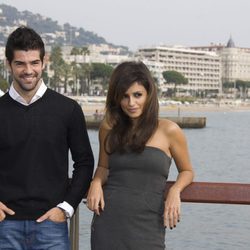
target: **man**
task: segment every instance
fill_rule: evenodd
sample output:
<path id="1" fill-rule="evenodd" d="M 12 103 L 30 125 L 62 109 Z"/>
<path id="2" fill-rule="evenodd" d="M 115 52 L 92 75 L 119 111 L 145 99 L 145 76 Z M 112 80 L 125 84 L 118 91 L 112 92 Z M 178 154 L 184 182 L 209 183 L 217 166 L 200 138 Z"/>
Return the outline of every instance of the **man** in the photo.
<path id="1" fill-rule="evenodd" d="M 94 161 L 83 114 L 80 106 L 74 101 L 47 88 L 42 79 L 42 72 L 44 68 L 44 57 L 45 53 L 44 44 L 40 36 L 32 29 L 23 26 L 16 29 L 8 38 L 5 51 L 8 67 L 13 79 L 9 92 L 0 98 L 0 115 L 1 119 L 0 126 L 0 249 L 39 249 L 64 250 L 69 249 L 68 229 L 66 219 L 72 216 L 88 188 L 92 177 Z M 74 162 L 74 169 L 71 183 L 68 177 L 68 160 L 69 148 Z"/>

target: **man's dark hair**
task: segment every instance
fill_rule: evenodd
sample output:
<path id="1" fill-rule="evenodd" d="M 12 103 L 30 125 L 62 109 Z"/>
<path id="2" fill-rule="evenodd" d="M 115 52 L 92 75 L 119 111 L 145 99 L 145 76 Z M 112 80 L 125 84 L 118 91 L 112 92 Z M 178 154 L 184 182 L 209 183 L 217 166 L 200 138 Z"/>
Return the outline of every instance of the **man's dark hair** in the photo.
<path id="1" fill-rule="evenodd" d="M 14 51 L 17 50 L 22 50 L 26 51 L 31 50 L 39 50 L 40 52 L 40 58 L 43 63 L 43 61 L 45 53 L 44 43 L 41 38 L 39 34 L 37 34 L 34 30 L 30 28 L 25 26 L 21 26 L 11 33 L 8 38 L 6 45 L 5 51 L 5 55 L 9 63 L 11 63 L 14 57 Z"/>

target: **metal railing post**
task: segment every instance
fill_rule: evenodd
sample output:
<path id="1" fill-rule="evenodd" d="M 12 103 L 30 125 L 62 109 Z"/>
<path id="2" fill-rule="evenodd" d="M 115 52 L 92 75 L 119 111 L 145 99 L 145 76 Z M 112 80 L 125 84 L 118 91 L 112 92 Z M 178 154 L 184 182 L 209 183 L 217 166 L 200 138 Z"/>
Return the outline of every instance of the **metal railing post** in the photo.
<path id="1" fill-rule="evenodd" d="M 79 206 L 75 212 L 74 216 L 70 219 L 70 238 L 71 250 L 79 250 Z"/>

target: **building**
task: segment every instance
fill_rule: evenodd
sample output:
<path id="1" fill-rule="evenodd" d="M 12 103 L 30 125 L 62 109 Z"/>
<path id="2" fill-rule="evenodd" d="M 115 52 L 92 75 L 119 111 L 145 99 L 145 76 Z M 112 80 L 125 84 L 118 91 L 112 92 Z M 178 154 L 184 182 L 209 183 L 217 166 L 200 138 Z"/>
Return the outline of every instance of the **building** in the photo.
<path id="1" fill-rule="evenodd" d="M 250 81 L 250 48 L 246 48 L 236 47 L 232 38 L 231 36 L 226 45 L 221 45 L 211 44 L 210 46 L 192 47 L 190 48 L 192 49 L 206 51 L 213 51 L 220 57 L 221 61 L 221 79 L 222 83 L 230 82 L 234 82 L 238 80 L 246 81 Z"/>
<path id="2" fill-rule="evenodd" d="M 234 44 L 231 38 L 228 42 L 226 47 L 219 51 L 218 52 L 219 56 L 221 57 L 222 69 L 222 81 L 223 83 L 228 82 L 234 82 L 238 80 L 246 81 L 250 81 L 250 49 L 246 48 L 237 48 Z"/>
<path id="3" fill-rule="evenodd" d="M 70 45 L 66 46 L 61 46 L 62 54 L 64 60 L 68 63 L 76 62 L 77 63 L 101 63 L 108 64 L 114 66 L 118 64 L 123 61 L 129 60 L 130 56 L 129 54 L 121 54 L 120 52 L 120 48 L 113 48 L 107 45 L 103 44 L 104 45 L 90 45 L 86 47 L 87 51 L 84 53 L 77 55 L 73 55 L 72 56 L 71 51 L 74 47 Z M 51 46 L 47 46 L 47 50 L 46 50 L 50 55 L 51 51 Z"/>
<path id="4" fill-rule="evenodd" d="M 188 80 L 188 84 L 184 85 L 178 86 L 179 92 L 186 92 L 186 94 L 198 95 L 202 94 L 205 95 L 208 93 L 217 93 L 221 91 L 221 64 L 219 56 L 215 52 L 207 51 L 200 51 L 178 46 L 159 46 L 155 47 L 142 48 L 136 52 L 136 58 L 143 61 L 147 65 L 154 75 L 158 80 L 158 83 L 164 92 L 168 88 L 173 88 L 173 84 L 165 84 L 162 75 L 162 71 L 176 71 L 182 73 Z"/>

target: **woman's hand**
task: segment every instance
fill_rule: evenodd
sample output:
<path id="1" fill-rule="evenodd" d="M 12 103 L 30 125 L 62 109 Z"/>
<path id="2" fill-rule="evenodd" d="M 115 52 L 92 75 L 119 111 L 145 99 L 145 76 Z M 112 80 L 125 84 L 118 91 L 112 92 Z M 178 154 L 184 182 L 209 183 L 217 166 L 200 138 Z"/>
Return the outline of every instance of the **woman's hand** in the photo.
<path id="1" fill-rule="evenodd" d="M 176 223 L 180 221 L 181 208 L 180 210 L 181 205 L 180 192 L 179 190 L 172 187 L 169 191 L 167 197 L 165 201 L 164 216 L 164 226 L 168 228 L 173 229 L 178 224 Z"/>
<path id="2" fill-rule="evenodd" d="M 98 215 L 100 215 L 101 209 L 103 212 L 105 204 L 104 201 L 104 196 L 102 187 L 101 183 L 94 180 L 91 183 L 88 193 L 87 200 L 87 207 L 92 211 L 93 211 Z"/>

